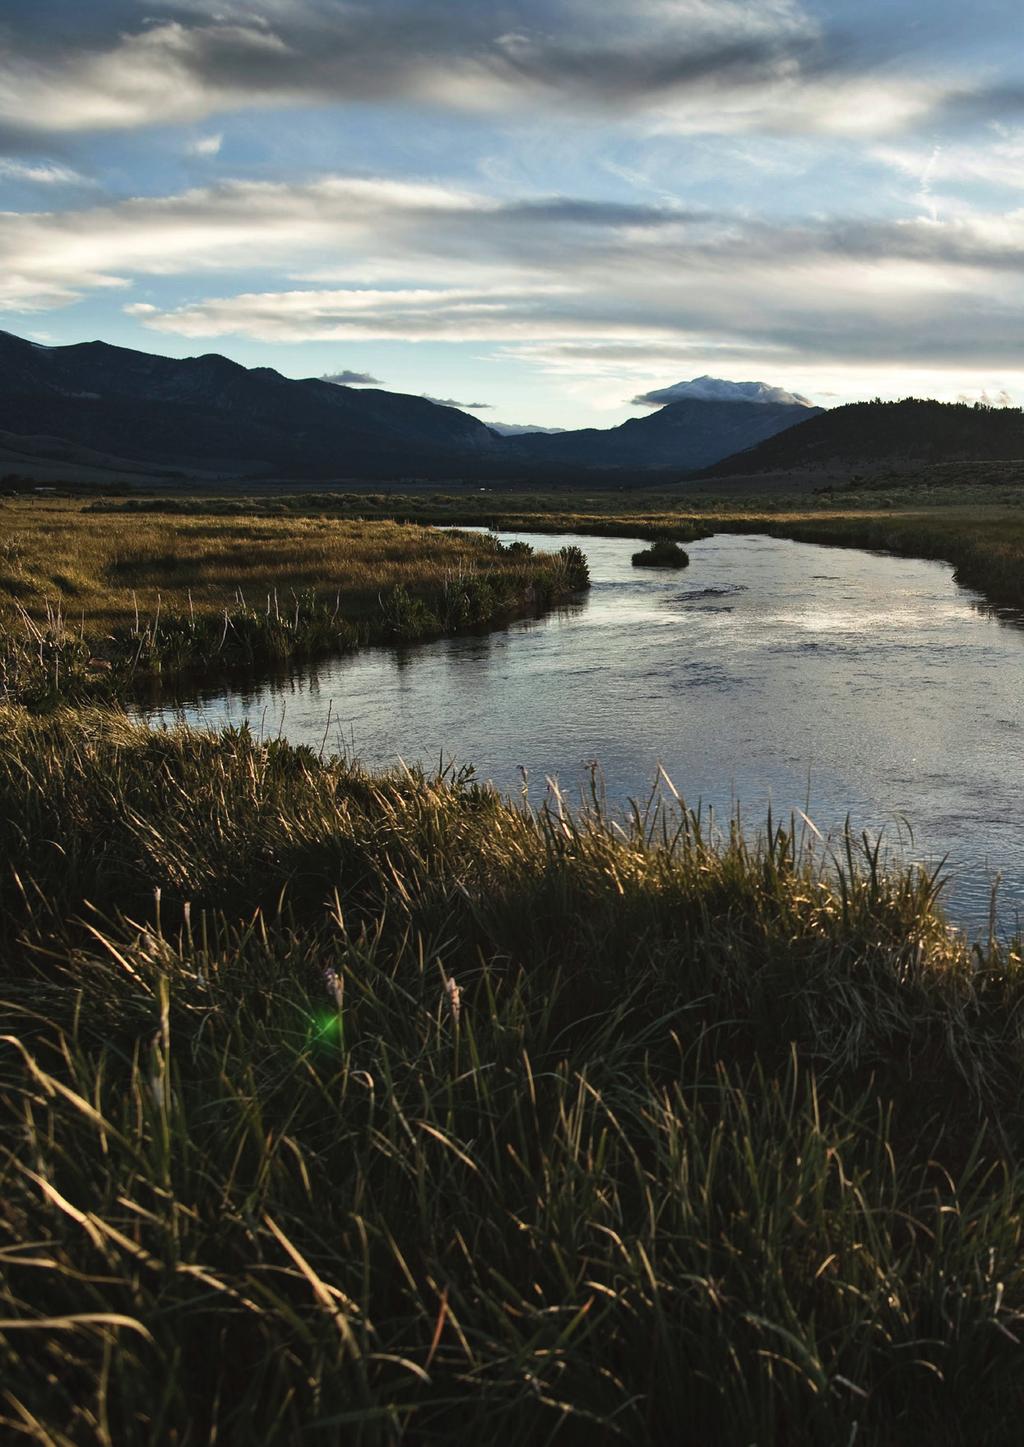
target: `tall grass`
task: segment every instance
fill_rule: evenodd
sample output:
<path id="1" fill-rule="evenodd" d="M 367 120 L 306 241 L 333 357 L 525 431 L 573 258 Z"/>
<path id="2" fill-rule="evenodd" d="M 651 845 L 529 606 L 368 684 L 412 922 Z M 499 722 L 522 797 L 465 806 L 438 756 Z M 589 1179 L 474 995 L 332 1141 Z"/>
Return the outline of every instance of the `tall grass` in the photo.
<path id="1" fill-rule="evenodd" d="M 674 803 L 639 808 L 625 828 L 565 811 L 518 812 L 463 775 L 377 774 L 241 732 L 149 734 L 105 713 L 37 719 L 10 710 L 0 716 L 0 938 L 5 1045 L 0 1060 L 0 1421 L 12 1440 L 65 1443 L 638 1443 L 1007 1443 L 1018 1441 L 1023 1389 L 1022 969 L 1017 947 L 969 946 L 942 922 L 931 877 L 881 868 L 876 850 L 849 837 L 834 858 L 809 856 L 796 829 L 771 823 L 758 841 L 709 837 L 702 817 Z"/>
<path id="2" fill-rule="evenodd" d="M 589 586 L 586 561 L 578 548 L 536 554 L 525 545 L 504 546 L 496 539 L 378 521 L 363 523 L 325 519 L 237 519 L 103 520 L 73 503 L 8 504 L 3 519 L 8 529 L 0 561 L 0 697 L 27 703 L 77 702 L 121 696 L 141 679 L 266 667 L 288 660 L 307 660 L 382 640 L 407 642 L 503 623 L 512 617 L 541 611 Z"/>

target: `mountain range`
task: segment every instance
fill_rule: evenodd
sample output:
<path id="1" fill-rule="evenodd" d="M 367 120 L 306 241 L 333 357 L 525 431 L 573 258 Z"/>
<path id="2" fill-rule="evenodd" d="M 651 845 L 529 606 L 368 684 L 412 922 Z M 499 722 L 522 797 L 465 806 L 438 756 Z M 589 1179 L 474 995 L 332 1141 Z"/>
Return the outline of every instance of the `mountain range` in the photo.
<path id="1" fill-rule="evenodd" d="M 817 409 L 765 385 L 696 380 L 693 391 L 619 427 L 558 432 L 494 429 L 452 406 L 371 387 L 354 388 L 323 379 L 292 380 L 269 368 L 248 369 L 217 354 L 177 360 L 96 342 L 49 348 L 0 332 L 0 465 L 16 471 L 19 459 L 37 464 L 218 478 L 433 479 L 488 481 L 565 480 L 582 472 L 616 477 L 617 482 L 654 471 L 674 480 L 817 414 Z"/>
<path id="2" fill-rule="evenodd" d="M 455 406 L 374 387 L 353 387 L 325 379 L 292 380 L 265 366 L 248 369 L 217 354 L 176 360 L 97 342 L 48 348 L 0 331 L 0 473 L 102 480 L 125 474 L 217 480 L 423 480 L 542 486 L 549 483 L 621 486 L 727 480 L 768 490 L 848 477 L 907 473 L 941 463 L 1024 460 L 1024 415 L 1021 410 L 917 400 L 855 403 L 823 411 L 797 395 L 761 382 L 731 382 L 704 376 L 634 399 L 655 410 L 611 428 L 561 431 L 490 427 Z"/>
<path id="3" fill-rule="evenodd" d="M 215 353 L 181 361 L 95 342 L 48 348 L 0 332 L 0 430 L 20 438 L 52 441 L 68 459 L 76 449 L 156 470 L 231 476 L 399 476 L 410 469 L 442 475 L 494 449 L 495 436 L 481 423 L 457 409 L 377 389 L 356 389 L 317 379 L 293 381 L 268 368 L 247 369 Z"/>

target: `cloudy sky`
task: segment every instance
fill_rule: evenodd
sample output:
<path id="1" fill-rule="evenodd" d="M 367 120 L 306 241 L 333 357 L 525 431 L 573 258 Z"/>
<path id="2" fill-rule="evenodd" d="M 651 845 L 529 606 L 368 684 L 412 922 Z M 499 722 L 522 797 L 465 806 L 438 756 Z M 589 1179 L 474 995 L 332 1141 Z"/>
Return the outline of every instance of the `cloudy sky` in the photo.
<path id="1" fill-rule="evenodd" d="M 216 351 L 292 375 L 356 378 L 474 406 L 483 420 L 606 427 L 640 411 L 629 399 L 699 374 L 768 381 L 826 404 L 879 394 L 1024 400 L 1024 58 L 1017 0 L 629 0 L 107 0 L 7 0 L 0 12 L 0 327 L 52 344 L 101 338 L 171 355 Z"/>

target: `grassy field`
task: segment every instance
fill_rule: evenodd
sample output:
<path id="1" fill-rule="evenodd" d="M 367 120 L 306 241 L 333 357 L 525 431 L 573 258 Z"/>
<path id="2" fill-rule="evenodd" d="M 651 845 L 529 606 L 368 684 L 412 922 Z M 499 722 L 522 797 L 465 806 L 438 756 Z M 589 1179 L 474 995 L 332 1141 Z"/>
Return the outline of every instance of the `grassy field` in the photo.
<path id="1" fill-rule="evenodd" d="M 813 499 L 775 497 L 738 500 L 710 496 L 694 499 L 685 494 L 636 499 L 627 494 L 606 494 L 600 511 L 593 510 L 593 500 L 579 513 L 564 510 L 564 499 L 556 499 L 550 511 L 538 507 L 528 498 L 512 507 L 505 498 L 499 526 L 562 532 L 575 531 L 674 539 L 685 542 L 715 531 L 760 532 L 816 543 L 867 548 L 950 562 L 960 582 L 979 590 L 996 606 L 1024 607 L 1024 490 L 959 489 L 840 492 Z M 452 499 L 448 504 L 378 505 L 379 514 L 410 518 L 423 514 L 432 521 L 442 521 L 447 513 L 464 522 L 488 510 L 481 504 L 468 510 L 464 499 Z"/>
<path id="2" fill-rule="evenodd" d="M 897 479 L 891 488 L 875 483 L 860 490 L 848 487 L 817 495 L 729 497 L 685 489 L 656 493 L 595 492 L 447 494 L 439 492 L 411 494 L 348 493 L 302 495 L 248 500 L 207 498 L 137 500 L 109 505 L 141 516 L 236 515 L 240 509 L 254 507 L 268 516 L 293 517 L 321 511 L 429 523 L 492 525 L 499 529 L 673 539 L 684 543 L 716 531 L 760 531 L 807 541 L 891 551 L 901 554 L 949 561 L 962 582 L 981 591 L 997 606 L 1024 607 L 1024 485 L 972 484 L 961 466 L 953 483 L 943 480 L 948 469 L 931 469 L 940 479 L 928 486 L 908 486 Z"/>
<path id="3" fill-rule="evenodd" d="M 504 499 L 500 519 L 490 498 L 305 498 L 117 504 L 23 501 L 0 507 L 0 683 L 48 712 L 0 704 L 0 1438 L 49 1444 L 358 1444 L 739 1444 L 743 1447 L 1017 1447 L 1024 1404 L 1024 974 L 1020 942 L 966 941 L 942 919 L 938 879 L 882 868 L 871 842 L 850 837 L 833 857 L 791 823 L 716 838 L 673 797 L 638 808 L 630 826 L 514 810 L 471 776 L 382 775 L 243 733 L 147 733 L 113 710 L 53 708 L 62 696 L 93 693 L 104 640 L 158 667 L 201 656 L 210 671 L 224 667 L 229 631 L 253 650 L 349 646 L 409 630 L 477 626 L 580 585 L 579 560 L 533 556 L 408 525 L 444 521 L 682 539 L 733 528 L 945 558 L 995 602 L 1023 602 L 1024 512 L 1011 496 L 881 497 L 875 493 L 799 504 L 624 497 Z"/>
<path id="4" fill-rule="evenodd" d="M 90 511 L 82 502 L 32 500 L 0 505 L 0 694 L 38 701 L 116 692 L 139 676 L 257 665 L 337 651 L 376 641 L 406 641 L 498 623 L 518 614 L 544 609 L 588 584 L 583 558 L 504 548 L 492 538 L 452 534 L 385 520 L 358 521 L 332 516 L 137 515 Z"/>
<path id="5" fill-rule="evenodd" d="M 851 840 L 837 860 L 810 858 L 791 829 L 715 841 L 678 805 L 640 810 L 626 836 L 599 823 L 519 813 L 468 780 L 376 775 L 243 734 L 150 734 L 106 713 L 35 717 L 10 709 L 0 717 L 0 940 L 4 1042 L 0 1059 L 0 1429 L 9 1439 L 61 1444 L 536 1443 L 808 1444 L 1017 1444 L 1024 1405 L 1024 1106 L 1024 972 L 1017 947 L 969 946 L 946 928 L 924 875 L 879 872 L 872 852 Z"/>

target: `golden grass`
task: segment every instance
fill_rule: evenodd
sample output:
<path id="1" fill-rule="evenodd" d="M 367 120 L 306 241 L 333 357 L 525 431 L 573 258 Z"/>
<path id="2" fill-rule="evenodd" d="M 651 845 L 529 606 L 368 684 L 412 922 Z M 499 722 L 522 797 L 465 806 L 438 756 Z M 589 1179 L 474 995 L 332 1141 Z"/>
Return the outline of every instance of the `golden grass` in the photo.
<path id="1" fill-rule="evenodd" d="M 691 540 L 714 531 L 759 531 L 810 541 L 870 548 L 950 561 L 961 581 L 984 592 L 996 604 L 1024 607 L 1024 491 L 982 486 L 831 493 L 819 496 L 728 498 L 690 492 L 567 494 L 335 494 L 250 499 L 170 498 L 156 503 L 164 512 L 114 503 L 101 513 L 76 500 L 14 500 L 0 506 L 0 626 L 21 605 L 38 618 L 55 602 L 90 634 L 121 626 L 157 611 L 218 615 L 242 593 L 252 606 L 261 607 L 275 587 L 282 599 L 309 589 L 340 597 L 340 614 L 357 623 L 377 615 L 379 594 L 401 584 L 420 596 L 436 591 L 453 572 L 475 572 L 487 563 L 487 542 L 408 527 L 408 523 L 493 524 L 502 528 Z"/>
<path id="2" fill-rule="evenodd" d="M 368 513 L 420 521 L 489 521 L 502 528 L 672 538 L 685 542 L 716 531 L 761 532 L 806 541 L 887 551 L 901 555 L 946 560 L 954 567 L 958 580 L 983 592 L 993 604 L 1024 608 L 1024 489 L 962 486 L 937 488 L 911 487 L 793 497 L 769 495 L 738 498 L 700 494 L 681 488 L 676 494 L 611 493 L 581 497 L 574 509 L 572 495 L 512 495 L 423 499 L 397 496 L 358 500 Z"/>
<path id="3" fill-rule="evenodd" d="M 632 1443 L 782 1447 L 1017 1447 L 1024 1408 L 1024 975 L 1018 943 L 970 945 L 947 929 L 925 873 L 880 869 L 877 853 L 848 834 L 835 860 L 806 854 L 796 825 L 713 840 L 699 814 L 653 803 L 627 823 L 516 810 L 467 778 L 380 773 L 240 732 L 149 731 L 97 710 L 38 717 L 0 708 L 0 1441 L 95 1447 L 259 1443 L 263 1447 L 463 1447 L 618 1447 Z"/>
<path id="4" fill-rule="evenodd" d="M 137 614 L 150 619 L 159 608 L 165 613 L 219 614 L 238 601 L 239 588 L 250 605 L 261 608 L 276 588 L 284 608 L 291 594 L 312 590 L 340 598 L 340 614 L 355 623 L 374 615 L 380 594 L 402 584 L 415 593 L 435 591 L 453 574 L 485 572 L 494 559 L 488 541 L 386 521 L 363 521 L 325 517 L 234 517 L 135 515 L 90 512 L 77 500 L 10 501 L 0 509 L 0 626 L 23 608 L 38 619 L 56 605 L 89 635 L 133 623 Z"/>

